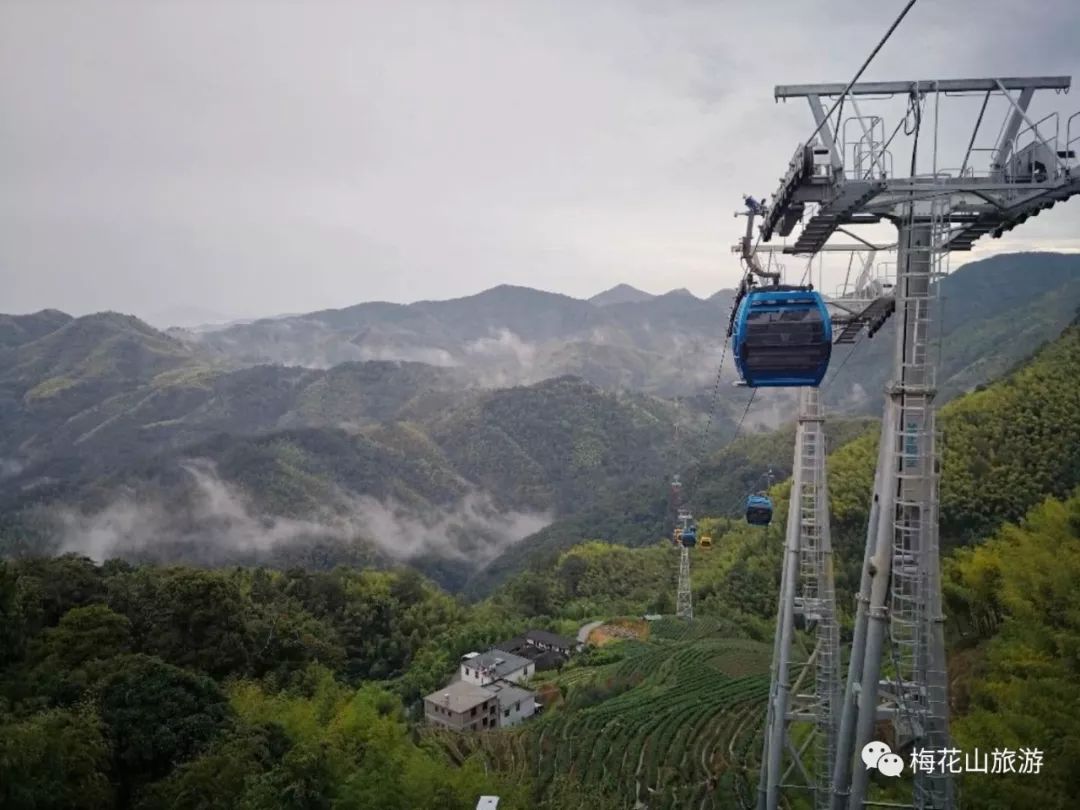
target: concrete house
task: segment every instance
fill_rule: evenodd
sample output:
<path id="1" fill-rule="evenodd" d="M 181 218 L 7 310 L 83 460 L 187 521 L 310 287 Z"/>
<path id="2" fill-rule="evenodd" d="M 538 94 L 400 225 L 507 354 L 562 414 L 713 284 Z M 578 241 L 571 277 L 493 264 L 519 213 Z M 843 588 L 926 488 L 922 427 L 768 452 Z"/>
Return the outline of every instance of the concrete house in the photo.
<path id="1" fill-rule="evenodd" d="M 535 693 L 506 681 L 499 681 L 484 688 L 495 692 L 498 704 L 498 727 L 508 727 L 516 725 L 534 715 L 536 711 Z"/>
<path id="2" fill-rule="evenodd" d="M 499 727 L 499 700 L 496 692 L 464 681 L 455 681 L 443 689 L 424 697 L 425 718 L 429 724 L 442 726 L 457 731 L 477 731 Z"/>

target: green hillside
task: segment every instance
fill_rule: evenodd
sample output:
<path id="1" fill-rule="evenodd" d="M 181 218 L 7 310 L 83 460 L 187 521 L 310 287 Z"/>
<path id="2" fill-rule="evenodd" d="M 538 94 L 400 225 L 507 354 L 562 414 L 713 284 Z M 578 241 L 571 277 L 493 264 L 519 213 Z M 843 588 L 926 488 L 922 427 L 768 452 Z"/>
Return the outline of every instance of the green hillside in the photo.
<path id="1" fill-rule="evenodd" d="M 0 349 L 13 347 L 36 340 L 58 329 L 71 320 L 71 316 L 57 310 L 43 310 L 37 313 L 22 315 L 14 315 L 0 314 Z"/>
<path id="2" fill-rule="evenodd" d="M 562 513 L 580 511 L 594 504 L 603 493 L 619 492 L 639 482 L 664 473 L 676 462 L 674 421 L 678 418 L 673 406 L 644 396 L 606 393 L 579 379 L 566 377 L 547 381 L 533 386 L 492 392 L 430 424 L 429 433 L 463 474 L 489 491 L 505 493 L 512 503 L 533 508 L 553 508 Z"/>
<path id="3" fill-rule="evenodd" d="M 1080 480 L 1080 325 L 1073 325 L 1005 378 L 943 406 L 938 417 L 944 441 L 941 487 L 941 540 L 945 549 L 986 536 L 1006 521 L 1019 519 L 1046 495 L 1065 497 Z M 667 512 L 666 481 L 656 480 L 654 484 L 607 504 L 606 510 L 558 522 L 505 553 L 472 581 L 472 592 L 484 593 L 528 566 L 549 564 L 559 552 L 585 540 L 600 539 L 632 546 L 651 544 L 664 535 Z M 835 448 L 829 459 L 829 482 L 834 538 L 841 586 L 854 587 L 862 555 L 869 497 L 877 455 L 878 428 L 870 420 L 830 420 L 827 424 L 828 446 Z M 761 486 L 763 473 L 771 466 L 778 479 L 790 473 L 793 427 L 767 434 L 743 436 L 685 476 L 687 497 L 698 515 L 737 516 L 747 493 Z M 785 484 L 776 487 L 778 516 L 786 510 Z M 748 552 L 748 565 L 759 564 L 754 554 Z"/>
<path id="4" fill-rule="evenodd" d="M 939 401 L 946 401 L 995 379 L 1025 359 L 1043 343 L 1055 338 L 1072 320 L 1080 305 L 1080 255 L 1045 253 L 1015 253 L 994 256 L 965 264 L 941 281 Z M 891 321 L 872 339 L 863 341 L 846 364 L 829 374 L 825 383 L 825 402 L 832 407 L 856 407 L 861 413 L 880 413 L 882 388 L 890 372 L 896 325 Z M 859 404 L 849 402 L 852 384 L 857 383 L 868 396 Z"/>
<path id="5" fill-rule="evenodd" d="M 1040 779 L 1026 784 L 1009 783 L 994 785 L 969 774 L 962 785 L 970 807 L 1066 806 L 1080 787 L 1074 763 L 1080 748 L 1080 666 L 1076 657 L 1080 644 L 1080 599 L 1075 583 L 1080 575 L 1080 492 L 1064 500 L 1048 500 L 1032 509 L 1020 523 L 1005 526 L 984 544 L 957 552 L 946 567 L 943 587 L 953 644 L 953 703 L 959 715 L 953 726 L 957 739 L 967 751 L 991 741 L 1002 748 L 1041 748 L 1044 758 Z"/>
<path id="6" fill-rule="evenodd" d="M 578 379 L 563 378 L 528 387 L 491 391 L 457 389 L 451 373 L 418 364 L 374 362 L 339 366 L 329 371 L 266 366 L 229 371 L 191 365 L 156 375 L 145 384 L 67 419 L 56 431 L 31 434 L 38 456 L 0 494 L 0 544 L 7 550 L 55 550 L 62 544 L 93 553 L 124 553 L 137 559 L 176 560 L 206 564 L 384 563 L 386 558 L 406 559 L 454 590 L 508 545 L 556 517 L 594 511 L 646 480 L 663 477 L 675 462 L 675 419 L 690 423 L 673 405 L 638 394 L 610 394 Z M 208 466 L 200 476 L 190 472 L 193 462 Z M 713 435 L 722 438 L 722 420 Z"/>
<path id="7" fill-rule="evenodd" d="M 938 414 L 943 443 L 940 495 L 941 544 L 946 549 L 986 537 L 1005 522 L 1018 520 L 1046 496 L 1066 497 L 1080 482 L 1080 324 L 1069 326 L 1060 337 L 1043 347 L 1032 359 L 1001 380 L 947 404 Z M 862 551 L 870 490 L 877 453 L 877 430 L 834 452 L 829 461 L 829 480 L 834 542 L 848 585 L 853 586 Z"/>
<path id="8" fill-rule="evenodd" d="M 469 737 L 438 731 L 425 733 L 456 763 L 480 754 L 493 770 L 517 780 L 532 780 L 539 795 L 545 795 L 561 775 L 568 775 L 596 789 L 602 807 L 634 807 L 639 800 L 651 808 L 733 808 L 752 797 L 751 775 L 745 769 L 756 754 L 749 752 L 763 718 L 770 648 L 761 642 L 718 636 L 724 627 L 706 619 L 690 627 L 673 620 L 658 621 L 645 641 L 622 641 L 603 648 L 555 676 L 540 680 L 540 687 L 556 708 L 521 731 Z"/>

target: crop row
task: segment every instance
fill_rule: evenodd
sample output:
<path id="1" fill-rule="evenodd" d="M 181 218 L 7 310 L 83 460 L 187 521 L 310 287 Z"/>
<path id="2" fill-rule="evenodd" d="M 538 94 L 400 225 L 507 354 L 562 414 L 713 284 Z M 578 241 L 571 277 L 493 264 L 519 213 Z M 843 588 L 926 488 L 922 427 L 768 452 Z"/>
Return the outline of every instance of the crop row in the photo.
<path id="1" fill-rule="evenodd" d="M 666 689 L 639 688 L 594 707 L 559 717 L 544 734 L 544 741 L 553 743 L 550 751 L 540 751 L 540 777 L 545 780 L 560 772 L 569 771 L 591 782 L 617 786 L 630 801 L 636 794 L 635 774 L 640 756 L 642 760 L 642 790 L 662 791 L 653 795 L 687 798 L 685 787 L 708 787 L 710 756 L 698 753 L 701 740 L 710 740 L 712 748 L 726 746 L 732 707 L 747 703 L 759 704 L 767 690 L 767 683 L 759 677 L 709 683 L 707 677 Z"/>

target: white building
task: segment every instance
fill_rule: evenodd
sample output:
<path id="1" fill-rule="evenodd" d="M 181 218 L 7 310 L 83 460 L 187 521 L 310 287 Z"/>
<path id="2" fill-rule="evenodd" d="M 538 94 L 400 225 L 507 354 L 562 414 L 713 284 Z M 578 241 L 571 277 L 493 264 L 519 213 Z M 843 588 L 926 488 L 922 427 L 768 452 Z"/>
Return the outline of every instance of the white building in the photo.
<path id="1" fill-rule="evenodd" d="M 523 683 L 535 674 L 535 663 L 525 658 L 499 650 L 493 650 L 482 654 L 472 653 L 463 656 L 460 668 L 461 681 L 479 686 L 484 686 L 502 680 L 518 683 Z"/>
<path id="2" fill-rule="evenodd" d="M 498 727 L 502 728 L 516 725 L 534 715 L 536 711 L 535 693 L 506 681 L 500 681 L 489 685 L 483 688 L 496 693 L 498 706 L 497 713 Z"/>

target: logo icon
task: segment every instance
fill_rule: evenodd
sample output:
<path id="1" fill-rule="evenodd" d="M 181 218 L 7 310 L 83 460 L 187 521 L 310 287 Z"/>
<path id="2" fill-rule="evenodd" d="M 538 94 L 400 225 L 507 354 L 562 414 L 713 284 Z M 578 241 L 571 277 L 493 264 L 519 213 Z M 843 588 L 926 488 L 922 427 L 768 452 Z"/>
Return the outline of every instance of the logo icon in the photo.
<path id="1" fill-rule="evenodd" d="M 871 741 L 864 746 L 861 753 L 862 760 L 867 769 L 875 768 L 883 775 L 889 777 L 896 777 L 902 773 L 904 765 L 903 760 L 899 755 L 892 753 L 890 746 L 884 742 L 876 741 Z"/>

